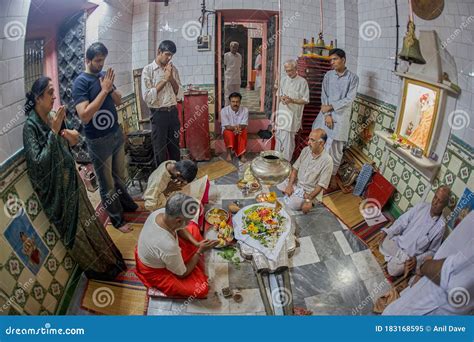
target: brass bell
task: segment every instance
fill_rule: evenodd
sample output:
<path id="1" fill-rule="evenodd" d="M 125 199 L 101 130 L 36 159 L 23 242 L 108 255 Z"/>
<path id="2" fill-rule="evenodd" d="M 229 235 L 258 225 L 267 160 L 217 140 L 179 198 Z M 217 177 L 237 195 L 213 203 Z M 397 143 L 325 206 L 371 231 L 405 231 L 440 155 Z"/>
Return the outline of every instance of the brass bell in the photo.
<path id="1" fill-rule="evenodd" d="M 323 39 L 323 34 L 321 31 L 318 36 L 318 39 L 315 45 L 315 52 L 320 55 L 322 55 L 322 53 L 326 46 L 325 47 L 325 43 Z"/>
<path id="2" fill-rule="evenodd" d="M 407 61 L 411 63 L 421 64 L 425 64 L 426 62 L 421 53 L 420 48 L 419 41 L 415 35 L 415 25 L 413 21 L 409 20 L 407 27 L 407 32 L 403 40 L 403 44 L 402 49 L 398 55 L 401 59 Z"/>

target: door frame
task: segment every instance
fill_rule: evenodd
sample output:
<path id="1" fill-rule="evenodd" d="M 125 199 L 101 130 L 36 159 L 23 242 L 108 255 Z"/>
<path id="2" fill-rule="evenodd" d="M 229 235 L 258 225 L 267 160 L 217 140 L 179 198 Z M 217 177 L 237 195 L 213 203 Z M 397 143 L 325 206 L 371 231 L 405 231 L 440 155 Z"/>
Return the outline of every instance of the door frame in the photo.
<path id="1" fill-rule="evenodd" d="M 265 10 L 258 11 L 250 10 L 217 10 L 216 13 L 217 22 L 215 36 L 215 59 L 217 60 L 215 74 L 215 107 L 216 123 L 218 120 L 219 114 L 222 107 L 223 100 L 222 95 L 222 82 L 223 78 L 222 67 L 222 35 L 224 22 L 228 22 L 233 21 L 238 22 L 259 23 L 263 24 L 262 39 L 262 45 L 266 42 L 268 33 L 268 23 L 271 17 L 277 15 L 276 22 L 277 24 L 274 44 L 277 46 L 274 57 L 274 79 L 279 78 L 280 70 L 280 33 L 280 27 L 281 13 L 277 11 Z M 266 80 L 267 76 L 266 73 L 267 49 L 262 49 L 262 80 Z M 262 82 L 260 103 L 261 105 L 261 110 L 263 110 L 265 96 L 266 82 Z M 276 97 L 274 94 L 272 106 L 274 112 L 276 106 Z M 215 125 L 215 132 L 220 134 L 220 125 Z M 254 14 L 248 15 L 249 12 Z"/>

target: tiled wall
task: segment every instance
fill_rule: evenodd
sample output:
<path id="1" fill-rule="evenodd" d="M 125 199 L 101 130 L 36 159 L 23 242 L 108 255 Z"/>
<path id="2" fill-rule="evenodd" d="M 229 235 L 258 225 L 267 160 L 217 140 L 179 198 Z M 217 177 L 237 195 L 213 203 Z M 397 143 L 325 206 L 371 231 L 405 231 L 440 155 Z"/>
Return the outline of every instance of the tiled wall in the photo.
<path id="1" fill-rule="evenodd" d="M 86 48 L 94 42 L 99 41 L 107 46 L 109 53 L 106 60 L 105 68 L 112 67 L 115 72 L 115 84 L 119 90 L 125 95 L 133 92 L 132 59 L 132 23 L 133 1 L 127 1 L 111 0 L 113 1 L 102 2 L 88 17 L 86 23 Z"/>
<path id="2" fill-rule="evenodd" d="M 395 7 L 393 1 L 358 0 L 358 6 L 358 66 L 357 70 L 360 80 L 359 88 L 360 92 L 389 103 L 398 103 L 400 92 L 400 78 L 392 73 L 396 48 Z M 456 81 L 463 90 L 457 99 L 456 110 L 464 110 L 470 116 L 470 124 L 454 132 L 456 136 L 474 147 L 474 97 L 473 78 L 469 75 L 473 70 L 474 53 L 473 44 L 474 22 L 474 2 L 470 0 L 452 0 L 444 2 L 444 9 L 440 16 L 432 20 L 427 21 L 415 16 L 416 31 L 418 36 L 420 30 L 435 30 L 446 49 L 453 56 L 457 69 L 457 75 L 450 75 L 451 80 Z M 398 1 L 399 19 L 400 26 L 399 33 L 399 52 L 405 34 L 408 15 L 408 1 Z M 406 67 L 406 62 L 400 61 L 403 65 L 399 67 Z M 360 34 L 365 30 L 366 34 Z M 430 57 L 425 55 L 425 59 Z"/>
<path id="3" fill-rule="evenodd" d="M 27 314 L 34 315 L 43 314 L 48 315 L 57 313 L 69 287 L 69 282 L 76 268 L 75 263 L 60 240 L 57 232 L 54 226 L 50 224 L 42 208 L 26 173 L 26 164 L 21 152 L 7 161 L 9 166 L 4 165 L 0 173 L 0 294 L 0 315 L 17 314 Z M 38 244 L 45 244 L 47 253 L 37 275 L 33 274 L 22 260 L 21 250 L 14 251 L 12 247 L 6 238 L 5 233 L 9 225 L 15 218 L 17 206 L 10 203 L 21 203 L 40 241 L 34 241 Z"/>
<path id="4" fill-rule="evenodd" d="M 17 154 L 11 157 L 0 169 L 0 314 L 56 314 L 60 308 L 65 309 L 61 303 L 67 290 L 75 288 L 71 278 L 76 269 L 74 260 L 70 257 L 61 241 L 55 228 L 47 219 L 26 173 L 26 166 L 22 149 Z M 7 239 L 5 233 L 7 228 L 16 216 L 17 204 L 21 205 L 25 210 L 27 216 L 38 236 L 37 244 L 44 244 L 48 249 L 47 255 L 38 272 L 35 276 L 23 262 L 20 255 L 21 251 L 14 251 Z M 130 130 L 138 129 L 138 119 L 134 93 L 123 98 L 122 104 L 117 108 L 119 115 L 119 122 Z"/>
<path id="5" fill-rule="evenodd" d="M 174 63 L 179 67 L 182 84 L 208 84 L 214 82 L 214 72 L 215 62 L 214 58 L 215 30 L 213 16 L 209 16 L 209 33 L 212 37 L 211 51 L 201 52 L 197 51 L 196 41 L 191 39 L 183 39 L 182 29 L 186 23 L 196 22 L 201 15 L 200 1 L 173 0 L 167 7 L 160 3 L 153 4 L 157 9 L 155 21 L 156 25 L 156 42 L 166 39 L 172 39 L 177 45 L 178 51 L 174 58 Z M 303 38 L 317 37 L 319 30 L 319 1 L 305 0 L 281 0 L 282 19 L 281 44 L 281 61 L 291 58 L 295 59 L 302 51 L 301 47 Z M 211 10 L 230 9 L 249 9 L 279 11 L 279 0 L 269 0 L 257 2 L 252 0 L 212 0 L 206 2 L 207 9 Z M 325 16 L 325 39 L 328 43 L 336 37 L 337 26 L 336 15 L 336 3 L 332 1 L 323 1 Z M 137 21 L 136 25 L 145 25 L 147 19 L 141 15 L 141 20 Z M 134 67 L 144 67 L 134 63 Z M 165 29 L 167 23 L 169 30 Z M 151 21 L 147 26 L 152 26 Z"/>
<path id="6" fill-rule="evenodd" d="M 385 162 L 386 166 L 382 175 L 397 188 L 393 200 L 396 206 L 403 212 L 415 204 L 423 200 L 430 201 L 434 195 L 434 191 L 441 185 L 445 184 L 451 186 L 452 194 L 450 201 L 450 208 L 454 208 L 465 188 L 469 186 L 471 190 L 474 189 L 474 175 L 472 171 L 473 167 L 474 149 L 455 136 L 451 135 L 440 169 L 432 184 L 402 159 L 390 152 Z M 351 128 L 349 143 L 360 147 L 364 153 L 372 159 L 378 167 L 382 169 L 383 157 L 385 150 L 385 142 L 376 135 L 366 144 L 362 140 L 359 133 L 362 129 L 370 116 L 376 120 L 374 130 L 393 129 L 395 124 L 396 107 L 379 100 L 358 93 L 357 98 L 353 105 Z"/>
<path id="7" fill-rule="evenodd" d="M 30 0 L 2 0 L 0 3 L 0 112 L 0 164 L 19 149 L 22 145 L 22 137 L 21 132 L 23 123 L 25 119 L 23 110 L 24 98 L 24 35 L 26 28 L 28 11 L 30 4 Z M 6 35 L 11 32 L 10 36 Z"/>

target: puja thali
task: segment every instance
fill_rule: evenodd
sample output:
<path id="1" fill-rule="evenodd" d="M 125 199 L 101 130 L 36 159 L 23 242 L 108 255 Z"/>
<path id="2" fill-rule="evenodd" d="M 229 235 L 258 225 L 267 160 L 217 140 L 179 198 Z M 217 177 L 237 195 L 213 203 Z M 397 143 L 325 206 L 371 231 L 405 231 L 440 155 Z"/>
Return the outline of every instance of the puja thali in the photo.
<path id="1" fill-rule="evenodd" d="M 227 246 L 233 243 L 234 238 L 234 234 L 233 229 L 231 225 L 226 222 L 229 220 L 229 213 L 225 210 L 221 208 L 211 208 L 205 215 L 205 221 L 211 225 L 210 229 L 206 233 L 206 238 L 213 240 L 218 240 L 219 244 L 214 248 L 222 248 Z"/>
<path id="2" fill-rule="evenodd" d="M 222 221 L 227 222 L 229 218 L 229 213 L 225 210 L 221 208 L 212 208 L 206 212 L 205 217 L 206 222 L 213 226 L 218 225 L 222 222 Z"/>

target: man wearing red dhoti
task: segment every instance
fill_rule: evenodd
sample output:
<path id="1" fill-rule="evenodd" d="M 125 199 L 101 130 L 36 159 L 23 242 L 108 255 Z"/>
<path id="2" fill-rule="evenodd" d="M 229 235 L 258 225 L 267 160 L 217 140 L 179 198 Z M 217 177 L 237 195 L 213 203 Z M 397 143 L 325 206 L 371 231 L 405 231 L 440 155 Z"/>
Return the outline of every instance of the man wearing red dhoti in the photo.
<path id="1" fill-rule="evenodd" d="M 222 132 L 227 151 L 227 162 L 232 160 L 231 152 L 234 151 L 236 156 L 239 157 L 242 162 L 246 161 L 245 155 L 247 143 L 247 129 L 249 112 L 247 108 L 240 106 L 242 97 L 240 93 L 235 92 L 229 95 L 230 104 L 221 110 L 221 120 Z"/>
<path id="2" fill-rule="evenodd" d="M 136 266 L 136 273 L 145 286 L 157 288 L 169 297 L 184 297 L 205 298 L 209 290 L 208 279 L 204 271 L 204 264 L 203 253 L 216 245 L 219 241 L 203 240 L 196 223 L 190 221 L 200 209 L 200 205 L 198 201 L 182 193 L 176 193 L 167 200 L 165 208 L 153 212 L 146 221 L 140 234 L 135 252 Z"/>

